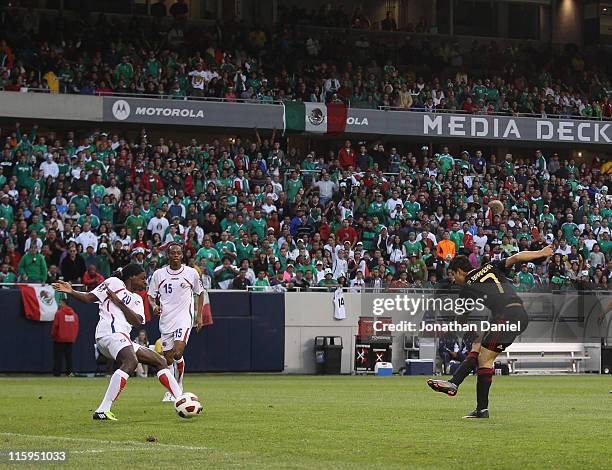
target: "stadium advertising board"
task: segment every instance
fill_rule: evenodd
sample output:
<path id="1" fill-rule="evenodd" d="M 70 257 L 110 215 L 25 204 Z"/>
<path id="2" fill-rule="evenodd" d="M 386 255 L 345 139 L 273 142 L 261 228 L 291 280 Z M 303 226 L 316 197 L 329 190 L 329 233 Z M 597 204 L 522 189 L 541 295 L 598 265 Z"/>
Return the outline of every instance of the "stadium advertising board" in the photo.
<path id="1" fill-rule="evenodd" d="M 441 138 L 452 138 L 534 142 L 545 142 L 567 144 L 578 143 L 583 145 L 612 143 L 612 122 L 522 117 L 466 115 L 372 110 L 349 108 L 347 112 L 346 133 L 371 134 Z M 104 122 L 186 125 L 239 128 L 272 128 L 283 129 L 283 107 L 269 104 L 212 102 L 205 101 L 167 100 L 132 98 L 104 97 Z"/>
<path id="2" fill-rule="evenodd" d="M 353 133 L 371 133 L 391 135 L 422 136 L 449 138 L 526 141 L 539 142 L 594 144 L 612 144 L 612 123 L 603 121 L 590 121 L 518 117 L 441 114 L 410 112 L 349 109 L 346 131 Z"/>
<path id="3" fill-rule="evenodd" d="M 204 101 L 173 100 L 105 97 L 103 107 L 104 122 L 117 122 L 151 124 L 204 126 L 221 127 L 270 128 L 282 126 L 282 116 L 277 106 L 242 103 L 231 103 Z"/>

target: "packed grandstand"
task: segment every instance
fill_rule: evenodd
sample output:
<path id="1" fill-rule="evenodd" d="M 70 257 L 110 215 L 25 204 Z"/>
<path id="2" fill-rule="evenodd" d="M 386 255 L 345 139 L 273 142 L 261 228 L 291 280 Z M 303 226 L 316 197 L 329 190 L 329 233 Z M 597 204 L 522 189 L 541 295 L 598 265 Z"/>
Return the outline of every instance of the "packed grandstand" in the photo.
<path id="1" fill-rule="evenodd" d="M 370 21 L 357 10 L 351 15 L 338 6 L 326 11 L 314 12 L 281 8 L 278 21 L 272 28 L 233 21 L 200 23 L 188 22 L 181 13 L 163 20 L 152 11 L 152 17 L 106 16 L 53 16 L 33 10 L 5 8 L 0 15 L 0 90 L 108 95 L 113 94 L 138 94 L 161 98 L 201 97 L 271 103 L 288 100 L 325 102 L 337 101 L 361 108 L 389 108 L 435 112 L 446 111 L 483 114 L 528 115 L 609 119 L 612 114 L 609 49 L 602 46 L 585 47 L 516 41 L 508 43 L 489 40 L 462 42 L 453 38 L 425 34 L 436 27 L 428 24 L 408 25 L 405 34 L 363 34 Z M 397 27 L 383 22 L 383 30 L 394 31 Z M 340 26 L 332 29 L 310 26 L 311 24 Z"/>
<path id="2" fill-rule="evenodd" d="M 149 274 L 164 263 L 164 246 L 173 241 L 184 243 L 191 263 L 200 269 L 207 285 L 221 288 L 278 285 L 277 289 L 337 286 L 388 288 L 439 287 L 445 284 L 447 263 L 458 253 L 466 253 L 475 267 L 485 260 L 508 256 L 517 251 L 555 244 L 555 255 L 547 265 L 519 265 L 514 279 L 518 290 L 557 289 L 607 289 L 612 273 L 612 242 L 610 238 L 612 199 L 608 191 L 611 182 L 612 164 L 595 159 L 587 165 L 538 152 L 534 155 L 485 155 L 480 151 L 450 155 L 448 148 L 409 147 L 346 141 L 342 146 L 321 154 L 283 148 L 278 134 L 264 139 L 257 132 L 243 140 L 193 139 L 181 142 L 161 138 L 151 142 L 144 131 L 135 140 L 116 134 L 26 129 L 18 124 L 15 129 L 3 129 L 3 154 L 0 163 L 0 227 L 3 282 L 47 282 L 59 278 L 92 286 L 131 260 L 144 264 Z M 487 202 L 499 198 L 506 208 L 500 216 L 492 214 Z"/>
<path id="3" fill-rule="evenodd" d="M 48 126 L 43 130 L 13 122 L 2 130 L 0 233 L 3 282 L 48 282 L 60 278 L 91 287 L 132 260 L 145 265 L 148 275 L 164 263 L 164 246 L 173 241 L 184 243 L 190 263 L 200 270 L 207 286 L 229 288 L 285 289 L 342 286 L 374 289 L 445 287 L 449 259 L 464 252 L 473 264 L 554 243 L 555 255 L 547 265 L 518 265 L 513 279 L 517 290 L 607 289 L 612 275 L 612 197 L 609 193 L 612 165 L 604 155 L 580 162 L 548 150 L 497 155 L 481 150 L 451 152 L 444 144 L 349 140 L 307 150 L 291 146 L 280 132 L 262 138 L 257 131 L 228 139 L 193 134 L 192 139 L 152 138 L 143 130 L 137 137 L 79 126 L 72 131 Z M 0 16 L 0 90 L 96 95 L 145 95 L 149 97 L 242 100 L 274 104 L 285 101 L 343 102 L 351 107 L 599 119 L 612 118 L 609 50 L 529 43 L 453 42 L 426 35 L 361 35 L 368 22 L 355 13 L 352 18 L 336 9 L 325 14 L 326 22 L 346 29 L 320 30 L 306 26 L 310 23 L 321 24 L 320 13 L 284 11 L 272 29 L 235 22 L 191 23 L 178 13 L 169 23 L 153 15 L 149 18 L 106 16 L 50 18 L 36 11 L 6 8 Z M 505 212 L 495 216 L 487 205 L 494 198 L 504 202 Z M 418 25 L 415 31 L 425 33 L 429 27 Z"/>

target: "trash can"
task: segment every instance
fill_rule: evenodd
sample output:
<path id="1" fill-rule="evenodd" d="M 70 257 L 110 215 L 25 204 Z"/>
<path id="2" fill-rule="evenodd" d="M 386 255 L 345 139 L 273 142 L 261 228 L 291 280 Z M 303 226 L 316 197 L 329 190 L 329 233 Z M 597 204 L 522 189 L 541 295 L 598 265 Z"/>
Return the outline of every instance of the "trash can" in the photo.
<path id="1" fill-rule="evenodd" d="M 341 374 L 341 361 L 343 345 L 342 344 L 342 338 L 338 336 L 317 336 L 315 339 L 315 357 L 316 373 L 322 375 Z"/>

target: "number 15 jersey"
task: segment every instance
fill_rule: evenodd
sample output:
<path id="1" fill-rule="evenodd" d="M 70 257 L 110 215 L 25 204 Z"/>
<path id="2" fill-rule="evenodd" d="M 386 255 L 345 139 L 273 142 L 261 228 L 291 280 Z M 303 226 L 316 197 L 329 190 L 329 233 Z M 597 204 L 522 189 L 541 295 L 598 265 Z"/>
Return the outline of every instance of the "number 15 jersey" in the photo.
<path id="1" fill-rule="evenodd" d="M 160 315 L 159 328 L 161 333 L 169 333 L 192 323 L 194 308 L 194 296 L 202 293 L 204 289 L 198 272 L 193 268 L 183 265 L 179 270 L 173 271 L 167 266 L 155 271 L 149 284 L 148 296 L 158 299 L 160 307 Z"/>

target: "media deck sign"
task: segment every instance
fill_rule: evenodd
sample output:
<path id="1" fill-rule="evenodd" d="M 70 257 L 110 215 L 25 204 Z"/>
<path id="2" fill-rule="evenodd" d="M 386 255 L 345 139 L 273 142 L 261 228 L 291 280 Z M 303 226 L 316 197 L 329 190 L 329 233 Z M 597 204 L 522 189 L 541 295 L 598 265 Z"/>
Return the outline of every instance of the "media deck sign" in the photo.
<path id="1" fill-rule="evenodd" d="M 586 121 L 536 118 L 458 115 L 442 114 L 422 114 L 422 131 L 424 135 L 471 138 L 523 140 L 559 142 L 596 143 L 605 144 L 612 142 L 612 124 L 602 121 Z"/>

